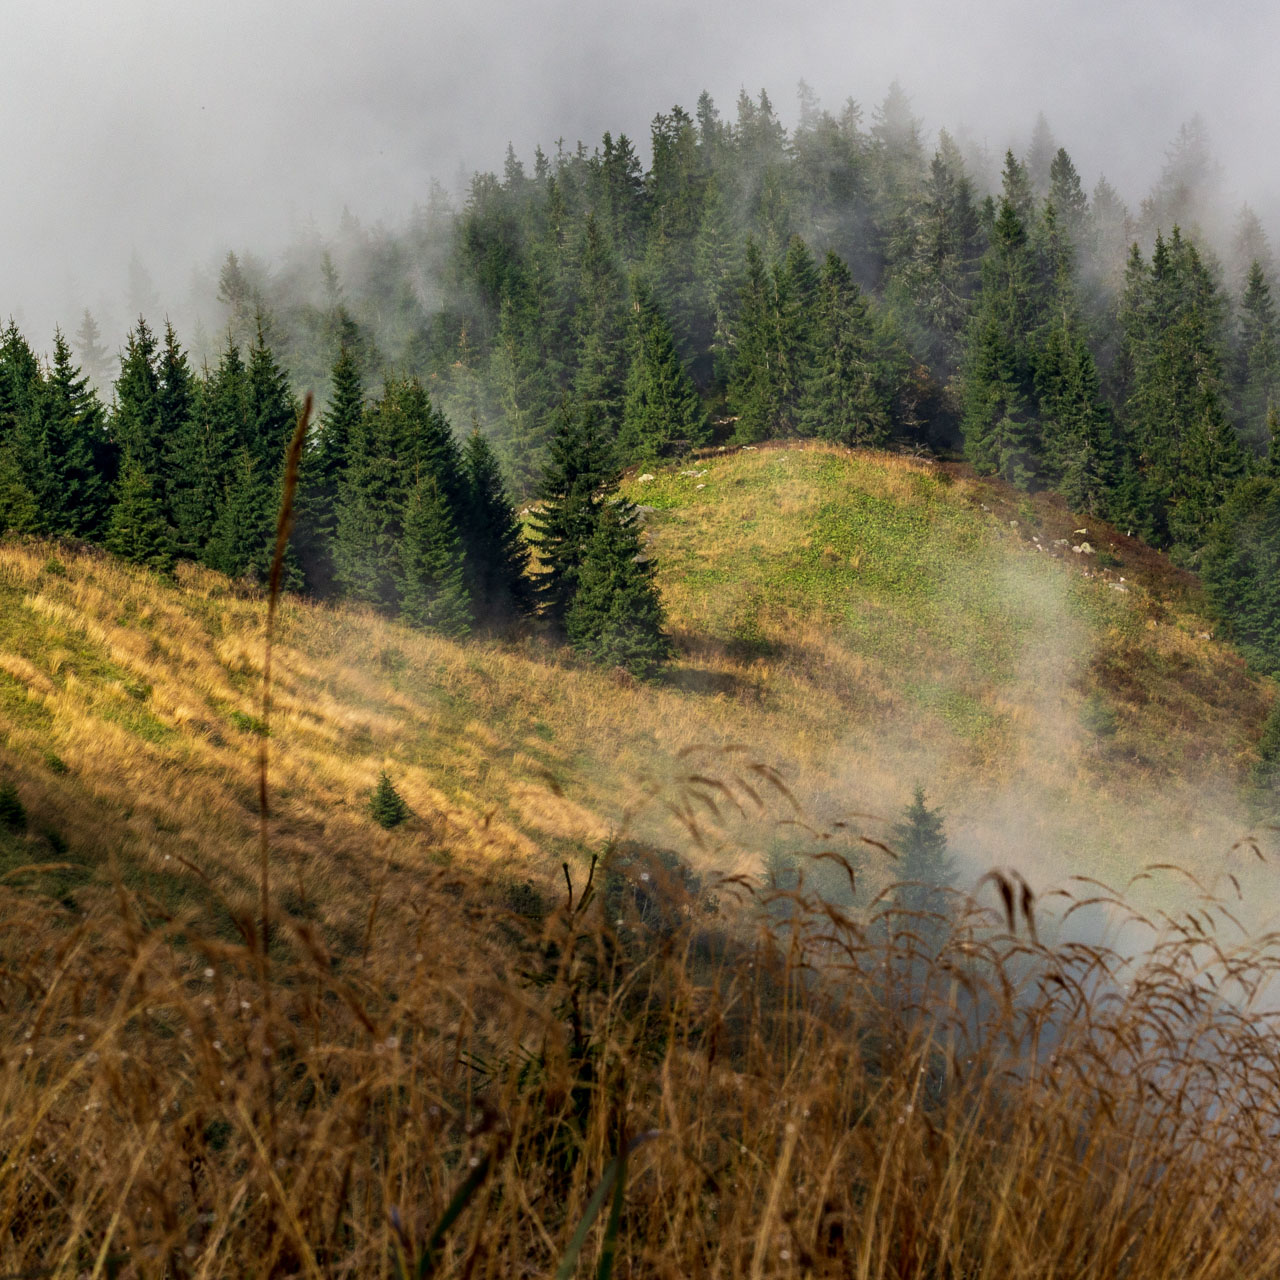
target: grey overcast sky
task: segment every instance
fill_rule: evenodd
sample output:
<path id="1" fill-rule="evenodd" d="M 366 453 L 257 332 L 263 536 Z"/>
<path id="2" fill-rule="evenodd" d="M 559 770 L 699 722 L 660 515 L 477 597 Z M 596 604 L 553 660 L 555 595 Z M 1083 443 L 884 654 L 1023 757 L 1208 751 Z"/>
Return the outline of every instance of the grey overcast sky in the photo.
<path id="1" fill-rule="evenodd" d="M 47 347 L 54 322 L 74 330 L 81 307 L 122 311 L 129 259 L 136 253 L 151 273 L 165 304 L 181 312 L 192 270 L 239 246 L 271 255 L 301 218 L 329 228 L 345 205 L 363 219 L 399 221 L 435 177 L 451 187 L 460 167 L 499 169 L 508 139 L 526 161 L 539 141 L 549 151 L 557 137 L 594 143 L 605 129 L 627 132 L 642 146 L 653 114 L 678 102 L 691 110 L 704 87 L 730 116 L 739 88 L 766 88 L 788 123 L 801 76 L 833 108 L 852 95 L 868 114 L 897 77 L 929 129 L 964 127 L 995 150 L 1024 145 L 1040 109 L 1090 185 L 1103 171 L 1134 204 L 1158 172 L 1165 147 L 1185 119 L 1202 114 L 1238 200 L 1251 199 L 1273 232 L 1280 201 L 1276 133 L 1280 118 L 1280 6 L 1268 0 L 885 0 L 810 1 L 532 0 L 219 0 L 0 0 L 0 315 L 14 314 L 37 346 Z"/>

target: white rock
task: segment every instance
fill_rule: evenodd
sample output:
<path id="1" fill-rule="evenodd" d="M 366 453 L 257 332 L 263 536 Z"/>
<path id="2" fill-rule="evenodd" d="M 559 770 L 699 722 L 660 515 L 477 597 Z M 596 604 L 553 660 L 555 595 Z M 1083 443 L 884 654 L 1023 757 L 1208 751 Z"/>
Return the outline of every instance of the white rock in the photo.
<path id="1" fill-rule="evenodd" d="M 646 483 L 655 480 L 655 475 L 651 473 L 644 473 L 638 477 L 639 483 Z"/>

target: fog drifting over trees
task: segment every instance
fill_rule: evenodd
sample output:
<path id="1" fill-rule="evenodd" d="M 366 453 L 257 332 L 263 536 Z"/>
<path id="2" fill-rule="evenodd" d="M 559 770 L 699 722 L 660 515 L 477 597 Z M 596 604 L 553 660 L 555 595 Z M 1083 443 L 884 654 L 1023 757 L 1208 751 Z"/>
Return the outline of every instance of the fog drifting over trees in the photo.
<path id="1" fill-rule="evenodd" d="M 26 8 L 0 45 L 0 107 L 11 124 L 5 150 L 5 199 L 0 202 L 0 313 L 13 314 L 42 346 L 57 322 L 70 331 L 87 304 L 113 343 L 147 294 L 181 314 L 196 269 L 210 269 L 231 246 L 246 246 L 269 255 L 312 219 L 325 232 L 347 207 L 362 220 L 398 221 L 427 194 L 432 177 L 456 191 L 463 171 L 498 168 L 508 140 L 526 160 L 537 146 L 596 144 L 605 128 L 643 140 L 653 114 L 678 102 L 690 109 L 703 88 L 728 109 L 740 90 L 768 89 L 786 123 L 796 116 L 794 90 L 801 77 L 833 109 L 851 95 L 868 112 L 898 78 L 928 128 L 965 132 L 998 159 L 1008 144 L 1025 151 L 1038 111 L 1071 151 L 1089 189 L 1104 172 L 1133 208 L 1157 177 L 1165 148 L 1188 117 L 1202 115 L 1224 172 L 1224 197 L 1231 212 L 1247 199 L 1275 235 L 1280 184 L 1270 160 L 1280 88 L 1268 65 L 1280 39 L 1280 11 L 1260 0 L 1231 0 L 1210 10 L 1186 0 L 1060 0 L 1034 7 L 1007 0 L 960 6 L 925 0 L 883 6 L 811 5 L 801 14 L 758 0 L 687 7 L 665 0 L 602 6 L 567 0 L 518 5 L 498 0 L 449 7 L 390 0 L 369 11 L 349 0 L 186 7 L 145 0 L 58 0 Z"/>

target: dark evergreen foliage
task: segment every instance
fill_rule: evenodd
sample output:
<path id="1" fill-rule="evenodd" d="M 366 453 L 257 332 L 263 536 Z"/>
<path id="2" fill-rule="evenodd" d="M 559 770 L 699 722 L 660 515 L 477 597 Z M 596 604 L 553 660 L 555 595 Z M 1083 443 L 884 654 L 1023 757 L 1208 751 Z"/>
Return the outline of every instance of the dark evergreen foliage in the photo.
<path id="1" fill-rule="evenodd" d="M 614 450 L 599 419 L 587 408 L 567 400 L 560 409 L 541 492 L 541 502 L 530 521 L 532 539 L 539 552 L 541 567 L 535 578 L 537 597 L 542 613 L 556 624 L 562 624 L 577 589 L 579 572 L 596 526 L 599 512 L 618 475 Z"/>
<path id="2" fill-rule="evenodd" d="M 494 450 L 479 430 L 474 430 L 463 447 L 463 467 L 466 484 L 465 518 L 461 529 L 466 549 L 466 580 L 474 613 L 478 621 L 492 625 L 532 614 L 534 607 L 532 582 L 528 575 L 529 555 L 517 514 L 508 497 Z"/>
<path id="3" fill-rule="evenodd" d="M 1202 123 L 1184 126 L 1136 219 L 1104 178 L 1087 198 L 1073 160 L 1040 119 L 1024 158 L 1008 153 L 998 176 L 981 153 L 941 132 L 931 158 L 907 94 L 895 83 L 866 126 L 855 102 L 828 112 L 802 84 L 797 127 L 787 131 L 766 93 L 743 94 L 725 117 L 705 93 L 692 116 L 678 105 L 652 119 L 648 170 L 625 135 L 522 160 L 510 147 L 500 173 L 477 173 L 459 213 L 437 188 L 403 231 L 368 230 L 348 215 L 333 238 L 296 245 L 275 273 L 246 254 L 228 254 L 217 282 L 226 344 L 214 351 L 197 332 L 189 356 L 171 325 L 156 336 L 159 301 L 140 261 L 130 267 L 139 318 L 126 340 L 112 396 L 103 335 L 86 311 L 75 339 L 79 367 L 60 332 L 43 362 L 11 320 L 0 332 L 0 529 L 99 540 L 135 562 L 166 567 L 185 556 L 238 575 L 262 576 L 271 551 L 284 448 L 298 413 L 290 382 L 319 389 L 324 406 L 305 454 L 290 582 L 323 596 L 347 596 L 443 630 L 499 625 L 538 604 L 556 627 L 564 627 L 620 463 L 666 457 L 712 439 L 751 443 L 779 437 L 818 437 L 853 445 L 962 446 L 973 467 L 1024 488 L 1054 486 L 1074 509 L 1121 522 L 1180 560 L 1235 583 L 1254 582 L 1238 546 L 1258 560 L 1271 494 L 1249 474 L 1280 475 L 1280 339 L 1270 285 L 1274 264 L 1260 220 L 1245 208 L 1223 261 L 1234 314 L 1200 231 L 1218 180 Z M 535 497 L 540 569 L 534 589 L 511 500 Z M 1241 595 L 1241 636 L 1259 633 L 1269 604 Z M 479 426 L 463 456 L 449 421 Z M 397 374 L 366 404 L 385 362 Z"/>
<path id="4" fill-rule="evenodd" d="M 54 359 L 34 410 L 39 425 L 33 495 L 38 505 L 41 531 L 54 535 L 90 539 L 100 538 L 104 529 L 115 465 L 114 452 L 107 436 L 104 410 L 87 379 L 73 363 L 69 346 L 60 331 L 54 334 Z"/>
<path id="5" fill-rule="evenodd" d="M 129 459 L 125 462 L 116 503 L 112 509 L 104 541 L 107 550 L 128 561 L 163 571 L 172 569 L 175 557 L 173 532 L 164 515 L 164 503 L 156 480 L 137 459 Z"/>
<path id="6" fill-rule="evenodd" d="M 654 565 L 645 553 L 633 508 L 617 499 L 606 501 L 601 507 L 576 576 L 576 590 L 565 616 L 565 631 L 573 647 L 603 665 L 620 667 L 639 677 L 651 676 L 672 655 L 671 641 L 665 630 L 665 618 L 654 578 Z"/>
<path id="7" fill-rule="evenodd" d="M 955 870 L 945 833 L 943 816 L 938 810 L 927 808 L 923 786 L 916 785 L 911 803 L 891 832 L 890 845 L 899 856 L 894 873 L 898 882 L 897 905 L 905 911 L 943 917 L 949 913 L 951 900 L 946 890 L 954 884 Z M 919 932 L 929 926 L 926 920 L 913 926 Z"/>
<path id="8" fill-rule="evenodd" d="M 1246 479 L 1223 506 L 1203 557 L 1202 572 L 1206 592 L 1230 637 L 1257 669 L 1275 675 L 1280 674 L 1280 480 L 1265 475 Z"/>
<path id="9" fill-rule="evenodd" d="M 709 433 L 708 419 L 696 390 L 677 353 L 672 332 L 644 286 L 638 279 L 632 287 L 635 298 L 631 340 L 631 356 L 617 446 L 621 461 L 628 462 L 672 456 L 706 443 Z"/>
<path id="10" fill-rule="evenodd" d="M 334 594 L 337 588 L 334 546 L 338 528 L 338 502 L 350 460 L 352 444 L 358 433 L 364 409 L 364 388 L 354 343 L 344 342 L 332 370 L 330 399 L 305 447 L 295 540 L 298 557 L 308 587 L 321 597 Z"/>
<path id="11" fill-rule="evenodd" d="M 378 783 L 371 798 L 369 807 L 370 815 L 376 823 L 385 829 L 391 829 L 399 825 L 409 817 L 411 812 L 407 804 L 396 790 L 385 769 L 380 775 Z"/>
<path id="12" fill-rule="evenodd" d="M 434 476 L 428 473 L 420 476 L 408 496 L 399 546 L 398 587 L 400 616 L 408 623 L 455 638 L 466 634 L 470 630 L 472 619 L 468 593 L 464 581 L 464 551 L 446 501 Z"/>

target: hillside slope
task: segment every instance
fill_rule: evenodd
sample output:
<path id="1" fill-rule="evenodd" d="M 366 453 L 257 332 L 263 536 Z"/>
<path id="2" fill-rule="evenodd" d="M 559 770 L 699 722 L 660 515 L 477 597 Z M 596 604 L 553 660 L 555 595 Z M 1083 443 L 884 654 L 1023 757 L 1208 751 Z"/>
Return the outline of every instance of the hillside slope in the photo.
<path id="1" fill-rule="evenodd" d="M 675 848 L 708 870 L 755 873 L 776 852 L 858 847 L 858 836 L 883 837 L 919 780 L 945 812 L 953 842 L 973 867 L 1013 862 L 1041 885 L 1077 872 L 1119 878 L 1156 856 L 1214 869 L 1248 823 L 1236 796 L 1273 692 L 1213 638 L 1192 578 L 1112 529 L 1078 523 L 1048 494 L 1030 499 L 956 469 L 887 454 L 797 447 L 736 451 L 627 478 L 626 493 L 641 504 L 680 657 L 654 686 L 588 667 L 538 638 L 453 644 L 356 610 L 289 600 L 281 608 L 272 730 L 273 847 L 286 905 L 359 929 L 372 893 L 393 892 L 398 877 L 445 873 L 456 859 L 485 860 L 498 886 L 543 880 L 619 832 Z M 0 872 L 52 858 L 78 865 L 42 878 L 67 897 L 114 866 L 171 906 L 216 891 L 248 904 L 254 882 L 263 600 L 216 575 L 186 566 L 175 585 L 93 553 L 12 543 L 0 549 L 0 778 L 14 781 L 31 816 L 27 835 L 0 835 Z M 408 826 L 383 834 L 366 816 L 367 797 L 385 767 L 417 815 Z"/>

